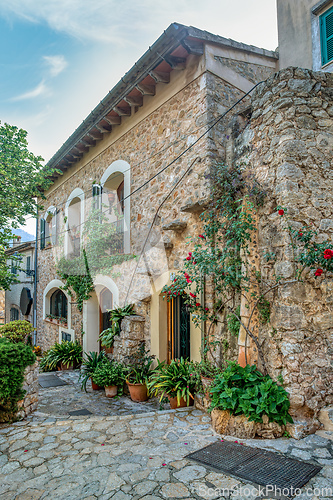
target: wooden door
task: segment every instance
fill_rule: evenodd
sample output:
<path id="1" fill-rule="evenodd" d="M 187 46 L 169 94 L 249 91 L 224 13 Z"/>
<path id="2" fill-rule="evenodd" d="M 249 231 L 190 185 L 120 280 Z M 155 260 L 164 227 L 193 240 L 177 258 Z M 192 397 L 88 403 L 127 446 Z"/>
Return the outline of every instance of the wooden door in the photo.
<path id="1" fill-rule="evenodd" d="M 190 314 L 189 309 L 184 299 L 184 296 L 178 296 L 168 302 L 167 311 L 167 330 L 168 352 L 168 360 L 169 364 L 172 359 L 178 359 L 181 357 L 190 359 Z"/>
<path id="2" fill-rule="evenodd" d="M 99 333 L 110 327 L 110 315 L 108 310 L 112 309 L 113 305 L 113 299 L 112 294 L 106 287 L 100 292 L 99 299 Z M 112 352 L 112 348 L 108 348 L 102 347 L 100 342 L 100 350 L 104 349 L 107 352 Z"/>

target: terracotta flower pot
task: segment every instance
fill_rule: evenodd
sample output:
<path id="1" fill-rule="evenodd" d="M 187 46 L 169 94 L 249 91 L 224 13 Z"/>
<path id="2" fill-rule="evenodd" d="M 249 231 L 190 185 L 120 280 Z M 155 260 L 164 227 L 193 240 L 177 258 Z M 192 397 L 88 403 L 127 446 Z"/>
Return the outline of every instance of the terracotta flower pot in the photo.
<path id="1" fill-rule="evenodd" d="M 175 397 L 170 397 L 168 394 L 168 397 L 171 409 L 175 409 L 181 407 L 193 406 L 195 400 L 190 397 L 189 401 L 189 405 L 187 405 L 187 400 L 182 397 L 181 399 L 180 397 L 180 403 L 178 406 L 177 396 Z"/>
<path id="2" fill-rule="evenodd" d="M 74 369 L 74 365 L 72 364 L 66 365 L 68 364 L 63 364 L 61 361 L 60 366 L 60 368 L 58 365 L 58 371 L 63 371 L 72 370 Z"/>
<path id="3" fill-rule="evenodd" d="M 106 396 L 111 398 L 116 396 L 117 394 L 117 386 L 111 385 L 113 386 L 105 386 L 105 394 Z"/>
<path id="4" fill-rule="evenodd" d="M 148 399 L 147 388 L 146 384 L 130 384 L 128 381 L 127 383 L 130 393 L 131 399 L 136 402 L 140 402 L 147 401 Z"/>
<path id="5" fill-rule="evenodd" d="M 90 379 L 91 381 L 93 391 L 94 390 L 101 390 L 104 388 L 102 387 L 101 387 L 94 383 L 92 379 Z"/>

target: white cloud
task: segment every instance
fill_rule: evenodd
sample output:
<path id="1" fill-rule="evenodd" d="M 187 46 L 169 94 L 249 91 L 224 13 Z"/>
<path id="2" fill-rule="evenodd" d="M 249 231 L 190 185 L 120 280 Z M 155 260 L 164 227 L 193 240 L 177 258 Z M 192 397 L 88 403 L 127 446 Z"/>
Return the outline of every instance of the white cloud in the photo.
<path id="1" fill-rule="evenodd" d="M 43 79 L 34 89 L 33 89 L 29 91 L 12 98 L 11 101 L 20 101 L 33 99 L 42 96 L 46 96 L 44 95 L 50 94 L 50 92 Z"/>
<path id="2" fill-rule="evenodd" d="M 67 61 L 63 55 L 55 55 L 53 56 L 44 56 L 43 58 L 49 67 L 49 73 L 51 77 L 55 77 L 61 73 L 68 65 Z"/>

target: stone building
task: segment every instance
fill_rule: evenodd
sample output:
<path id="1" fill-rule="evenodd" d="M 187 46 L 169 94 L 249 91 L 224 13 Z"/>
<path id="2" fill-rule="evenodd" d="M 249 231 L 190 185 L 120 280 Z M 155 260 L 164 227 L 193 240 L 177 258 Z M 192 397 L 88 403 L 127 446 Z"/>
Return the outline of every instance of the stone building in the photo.
<path id="1" fill-rule="evenodd" d="M 42 248 L 38 258 L 38 342 L 44 349 L 62 338 L 82 339 L 85 351 L 99 349 L 98 335 L 106 327 L 106 310 L 126 302 L 135 304 L 136 315 L 123 320 L 121 335 L 115 339 L 113 356 L 120 360 L 134 351 L 142 338 L 158 358 L 167 360 L 184 355 L 199 361 L 203 334 L 207 334 L 206 324 L 196 329 L 188 310 L 178 297 L 169 306 L 160 294 L 164 285 L 170 283 L 190 248 L 190 239 L 200 234 L 200 216 L 210 191 L 209 174 L 216 163 L 242 164 L 266 190 L 265 202 L 256 214 L 257 229 L 253 239 L 253 258 L 263 279 L 273 280 L 276 275 L 287 281 L 294 271 L 288 235 L 276 212 L 277 205 L 285 207 L 291 224 L 298 229 L 310 223 L 319 231 L 321 240 L 332 240 L 333 222 L 332 201 L 332 78 L 330 61 L 323 63 L 324 72 L 285 66 L 292 64 L 316 69 L 309 45 L 292 56 L 291 44 L 295 42 L 286 19 L 287 12 L 295 27 L 300 20 L 301 6 L 308 8 L 307 29 L 311 29 L 310 15 L 330 15 L 331 2 L 296 2 L 278 0 L 280 68 L 277 54 L 177 24 L 171 25 L 149 50 L 101 102 L 48 163 L 60 170 L 46 195 L 48 207 L 42 217 L 39 233 Z M 290 396 L 295 425 L 290 431 L 297 437 L 318 428 L 318 414 L 332 403 L 332 280 L 329 275 L 318 279 L 310 272 L 304 281 L 278 287 L 267 296 L 270 304 L 269 324 L 256 326 L 269 374 L 276 378 L 281 374 Z M 87 256 L 95 288 L 80 313 L 75 296 L 61 289 L 65 284 L 57 273 L 60 262 L 65 270 L 82 275 L 82 250 L 93 244 L 97 250 Z M 238 339 L 230 335 L 224 325 L 215 330 L 215 339 L 224 339 L 226 348 L 218 353 L 220 359 L 237 359 L 244 365 L 248 340 L 248 361 L 258 363 L 258 353 L 241 328 Z M 105 235 L 110 235 L 110 269 L 105 266 L 100 246 Z M 207 279 L 201 304 L 211 306 L 214 294 Z M 210 125 L 237 103 L 235 107 L 211 130 Z M 241 318 L 247 319 L 246 304 L 241 302 Z M 269 263 L 264 256 L 273 252 L 277 259 Z M 58 321 L 52 318 L 56 306 Z"/>
<path id="2" fill-rule="evenodd" d="M 277 0 L 278 35 L 279 53 L 279 68 L 283 69 L 289 66 L 293 66 L 310 69 L 316 71 L 333 71 L 333 0 Z"/>
<path id="3" fill-rule="evenodd" d="M 33 311 L 34 285 L 34 271 L 35 241 L 21 243 L 17 237 L 12 246 L 6 250 L 7 262 L 11 268 L 11 272 L 17 277 L 18 283 L 12 285 L 10 289 L 5 291 L 5 323 L 15 320 L 27 320 L 34 324 Z M 11 257 L 19 256 L 19 261 Z"/>
<path id="4" fill-rule="evenodd" d="M 126 302 L 134 303 L 137 315 L 124 320 L 122 335 L 115 341 L 114 356 L 120 358 L 136 349 L 138 340 L 145 339 L 153 354 L 163 360 L 187 354 L 193 359 L 200 360 L 201 330 L 195 327 L 184 304 L 177 301 L 169 309 L 160 292 L 180 266 L 189 249 L 188 238 L 199 234 L 201 206 L 209 191 L 209 183 L 205 176 L 216 162 L 225 159 L 230 123 L 222 120 L 217 128 L 198 140 L 212 122 L 253 88 L 256 83 L 264 80 L 277 69 L 277 55 L 273 52 L 240 43 L 190 27 L 172 24 L 99 104 L 51 159 L 49 165 L 60 170 L 46 194 L 45 209 L 40 221 L 38 237 L 41 243 L 38 253 L 38 342 L 44 350 L 60 339 L 82 339 L 84 351 L 99 350 L 98 336 L 106 325 L 106 310 Z M 88 254 L 88 264 L 92 272 L 94 289 L 89 299 L 84 301 L 81 314 L 75 296 L 62 289 L 65 283 L 57 271 L 60 262 L 64 269 L 72 266 L 70 273 L 81 275 L 83 248 L 93 242 L 97 252 Z M 112 233 L 109 240 L 111 268 L 106 270 L 100 249 L 105 237 L 104 231 Z M 248 95 L 237 107 L 241 113 L 250 103 Z M 191 169 L 175 189 L 176 184 L 192 164 Z M 168 165 L 191 146 L 189 150 L 172 164 Z M 106 226 L 96 227 L 103 217 Z M 81 268 L 73 269 L 81 257 Z M 147 233 L 154 220 L 153 228 L 147 240 Z M 156 217 L 156 211 L 165 198 L 164 203 Z"/>

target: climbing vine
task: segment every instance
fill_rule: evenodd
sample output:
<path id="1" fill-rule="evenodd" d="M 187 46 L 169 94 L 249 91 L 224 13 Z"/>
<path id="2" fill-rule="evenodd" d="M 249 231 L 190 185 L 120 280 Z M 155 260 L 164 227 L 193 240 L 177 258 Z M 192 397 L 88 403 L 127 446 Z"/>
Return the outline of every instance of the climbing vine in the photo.
<path id="1" fill-rule="evenodd" d="M 263 373 L 267 373 L 262 347 L 258 339 L 250 327 L 254 312 L 258 310 L 260 324 L 270 323 L 270 303 L 266 295 L 283 285 L 303 280 L 304 273 L 313 273 L 315 277 L 321 276 L 325 271 L 333 272 L 333 246 L 328 242 L 316 243 L 317 232 L 307 228 L 296 229 L 286 216 L 286 209 L 278 205 L 276 209 L 283 227 L 289 234 L 293 256 L 294 276 L 286 281 L 273 273 L 273 279 L 264 280 L 250 258 L 250 250 L 251 238 L 256 230 L 255 216 L 257 211 L 264 202 L 265 192 L 255 179 L 240 167 L 228 167 L 220 164 L 210 177 L 213 193 L 208 207 L 201 216 L 203 227 L 202 233 L 191 241 L 192 249 L 185 258 L 183 269 L 177 273 L 172 283 L 162 288 L 167 301 L 179 295 L 183 295 L 192 313 L 192 319 L 199 328 L 204 321 L 208 327 L 206 337 L 212 357 L 217 341 L 210 339 L 212 326 L 222 321 L 221 314 L 227 312 L 227 328 L 234 336 L 241 326 L 253 341 L 257 349 Z M 214 303 L 210 309 L 200 302 L 200 298 L 204 292 L 204 277 L 209 277 L 214 291 Z M 246 297 L 248 312 L 246 324 L 240 314 L 239 302 L 241 296 Z M 273 254 L 263 256 L 274 265 L 277 257 Z M 203 352 L 208 351 L 207 344 Z M 226 344 L 222 339 L 224 350 Z"/>
<path id="2" fill-rule="evenodd" d="M 84 270 L 81 274 L 69 274 L 62 269 L 58 265 L 58 273 L 65 283 L 63 290 L 67 291 L 72 297 L 74 292 L 75 294 L 78 308 L 80 312 L 82 312 L 83 306 L 83 302 L 89 299 L 94 289 L 93 281 L 90 272 L 87 259 L 86 251 L 84 249 L 82 253 L 83 254 Z"/>

